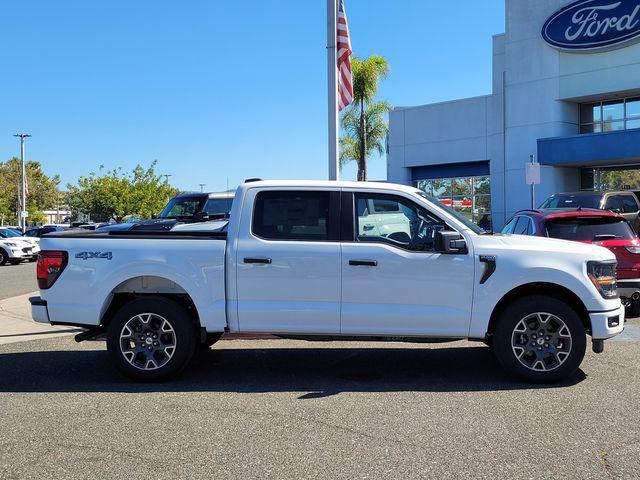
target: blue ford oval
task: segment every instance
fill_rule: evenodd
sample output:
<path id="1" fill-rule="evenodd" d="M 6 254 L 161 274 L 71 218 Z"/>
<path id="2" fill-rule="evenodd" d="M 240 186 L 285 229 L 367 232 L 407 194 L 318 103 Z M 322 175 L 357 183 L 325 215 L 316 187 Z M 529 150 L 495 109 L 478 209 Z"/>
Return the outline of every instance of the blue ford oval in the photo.
<path id="1" fill-rule="evenodd" d="M 545 23 L 542 30 L 542 36 L 547 43 L 557 48 L 567 50 L 590 50 L 607 49 L 634 41 L 640 40 L 640 0 L 579 0 L 564 7 L 551 16 Z"/>

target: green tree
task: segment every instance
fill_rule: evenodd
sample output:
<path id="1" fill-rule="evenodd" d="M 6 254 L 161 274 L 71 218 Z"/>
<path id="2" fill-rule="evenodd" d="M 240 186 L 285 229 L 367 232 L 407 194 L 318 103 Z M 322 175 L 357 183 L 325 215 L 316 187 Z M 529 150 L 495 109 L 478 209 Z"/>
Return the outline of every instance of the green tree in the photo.
<path id="1" fill-rule="evenodd" d="M 80 214 L 88 214 L 93 221 L 114 221 L 119 222 L 128 216 L 148 218 L 160 211 L 171 197 L 178 193 L 178 189 L 172 188 L 164 177 L 155 173 L 156 160 L 147 169 L 138 164 L 129 174 L 119 168 L 100 174 L 93 172 L 88 176 L 79 178 L 77 186 L 69 184 L 67 200 L 75 218 Z M 101 165 L 99 172 L 103 169 Z"/>
<path id="2" fill-rule="evenodd" d="M 27 180 L 27 209 L 29 213 L 28 222 L 32 224 L 45 219 L 41 211 L 47 209 L 54 209 L 60 196 L 58 185 L 60 181 L 58 175 L 50 177 L 43 172 L 41 164 L 36 161 L 27 161 L 25 165 Z M 0 162 L 0 218 L 5 223 L 18 223 L 19 202 L 18 195 L 21 182 L 21 164 L 20 159 L 14 157 L 5 162 Z"/>
<path id="3" fill-rule="evenodd" d="M 352 60 L 353 84 L 353 102 L 344 112 L 341 122 L 343 134 L 340 140 L 340 163 L 341 169 L 347 162 L 356 161 L 358 168 L 357 180 L 362 181 L 367 181 L 367 158 L 375 151 L 381 155 L 385 152 L 384 144 L 388 130 L 388 124 L 386 117 L 392 107 L 389 103 L 375 100 L 379 84 L 387 75 L 389 70 L 389 65 L 386 59 L 380 56 L 374 55 L 366 59 L 360 59 L 355 56 Z"/>

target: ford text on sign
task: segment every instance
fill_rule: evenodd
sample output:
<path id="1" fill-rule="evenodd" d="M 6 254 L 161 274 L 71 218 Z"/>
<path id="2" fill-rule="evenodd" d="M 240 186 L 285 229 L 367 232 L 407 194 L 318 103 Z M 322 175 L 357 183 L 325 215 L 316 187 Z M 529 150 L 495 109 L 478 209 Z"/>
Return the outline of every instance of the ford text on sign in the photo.
<path id="1" fill-rule="evenodd" d="M 550 17 L 545 23 L 542 30 L 542 36 L 547 43 L 557 48 L 574 51 L 586 51 L 613 48 L 634 41 L 640 41 L 640 0 L 579 0 L 564 7 Z"/>

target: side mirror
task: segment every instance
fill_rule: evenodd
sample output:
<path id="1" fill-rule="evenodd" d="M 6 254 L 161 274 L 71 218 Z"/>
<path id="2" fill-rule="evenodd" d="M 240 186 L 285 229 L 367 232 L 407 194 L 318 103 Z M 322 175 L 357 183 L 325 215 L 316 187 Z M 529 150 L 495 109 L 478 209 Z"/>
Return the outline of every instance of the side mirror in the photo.
<path id="1" fill-rule="evenodd" d="M 209 220 L 210 219 L 209 215 L 205 212 L 196 212 L 193 216 L 193 221 L 197 223 L 200 222 L 204 222 Z"/>
<path id="2" fill-rule="evenodd" d="M 158 217 L 158 215 L 154 213 L 154 214 L 151 215 L 152 220 L 153 219 L 157 219 Z"/>
<path id="3" fill-rule="evenodd" d="M 441 230 L 436 232 L 435 239 L 435 251 L 438 252 L 448 254 L 467 253 L 467 249 L 466 242 L 459 232 Z"/>
<path id="4" fill-rule="evenodd" d="M 621 214 L 622 212 L 623 211 L 619 208 L 614 208 L 610 210 L 612 212 L 617 214 Z"/>

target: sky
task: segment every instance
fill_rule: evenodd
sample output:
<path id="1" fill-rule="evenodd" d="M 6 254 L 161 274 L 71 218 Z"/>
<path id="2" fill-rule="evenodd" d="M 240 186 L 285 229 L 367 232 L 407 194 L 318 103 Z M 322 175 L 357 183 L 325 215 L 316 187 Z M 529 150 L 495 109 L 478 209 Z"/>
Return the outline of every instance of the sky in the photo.
<path id="1" fill-rule="evenodd" d="M 199 190 L 202 182 L 206 191 L 226 190 L 253 176 L 268 179 L 327 179 L 326 0 L 111 0 L 107 2 L 80 0 L 4 0 L 0 18 L 2 73 L 0 77 L 0 161 L 19 154 L 19 141 L 12 135 L 21 131 L 34 135 L 27 142 L 27 159 L 40 160 L 47 175 L 60 174 L 64 186 L 93 171 L 121 167 L 126 170 L 157 160 L 157 173 L 169 174 L 171 183 L 182 190 Z M 504 32 L 504 0 L 345 0 L 354 54 L 363 58 L 373 54 L 385 56 L 392 68 L 377 97 L 397 106 L 417 105 L 486 94 L 491 92 L 491 35 Z M 369 179 L 386 179 L 386 159 L 374 158 L 369 161 Z M 343 168 L 343 179 L 355 179 L 355 164 Z"/>

